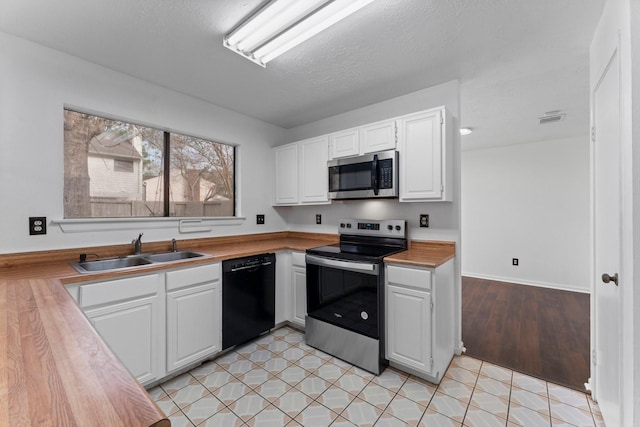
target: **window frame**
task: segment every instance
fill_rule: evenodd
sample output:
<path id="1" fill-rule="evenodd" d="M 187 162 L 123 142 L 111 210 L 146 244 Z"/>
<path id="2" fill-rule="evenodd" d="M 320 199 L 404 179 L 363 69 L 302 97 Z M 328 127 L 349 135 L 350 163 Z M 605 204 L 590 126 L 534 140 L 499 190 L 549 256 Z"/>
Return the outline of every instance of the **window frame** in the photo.
<path id="1" fill-rule="evenodd" d="M 64 217 L 64 201 L 62 219 L 51 221 L 59 225 L 63 232 L 93 231 L 97 228 L 88 228 L 98 224 L 98 229 L 110 230 L 119 229 L 137 229 L 139 223 L 178 223 L 181 233 L 204 231 L 211 231 L 213 225 L 239 225 L 247 218 L 238 215 L 240 204 L 238 190 L 238 151 L 239 145 L 172 129 L 90 110 L 64 105 L 62 110 L 99 117 L 107 120 L 123 122 L 128 124 L 150 128 L 163 133 L 163 144 L 164 154 L 162 160 L 163 173 L 162 178 L 166 184 L 170 182 L 171 166 L 171 134 L 180 135 L 199 139 L 231 147 L 233 154 L 233 198 L 232 205 L 233 211 L 231 216 L 170 216 L 170 185 L 163 185 L 163 216 L 90 217 Z M 132 226 L 125 226 L 128 222 Z"/>

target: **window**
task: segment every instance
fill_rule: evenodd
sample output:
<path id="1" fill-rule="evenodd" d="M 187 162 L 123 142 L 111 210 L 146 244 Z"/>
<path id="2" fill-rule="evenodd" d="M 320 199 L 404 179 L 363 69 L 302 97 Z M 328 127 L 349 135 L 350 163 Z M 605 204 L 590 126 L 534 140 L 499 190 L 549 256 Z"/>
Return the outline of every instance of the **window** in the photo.
<path id="1" fill-rule="evenodd" d="M 64 218 L 113 218 L 166 216 L 189 217 L 225 217 L 234 216 L 235 198 L 235 150 L 233 146 L 177 133 L 172 133 L 135 124 L 69 110 L 64 110 Z"/>

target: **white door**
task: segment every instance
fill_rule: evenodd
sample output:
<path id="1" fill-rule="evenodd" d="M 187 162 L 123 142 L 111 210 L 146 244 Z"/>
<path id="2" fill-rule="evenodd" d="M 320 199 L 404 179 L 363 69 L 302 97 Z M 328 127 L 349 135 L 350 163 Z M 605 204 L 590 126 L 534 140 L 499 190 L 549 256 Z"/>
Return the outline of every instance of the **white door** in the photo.
<path id="1" fill-rule="evenodd" d="M 592 89 L 592 122 L 593 128 L 592 143 L 594 239 L 594 276 L 593 297 L 594 307 L 592 323 L 594 328 L 595 368 L 592 373 L 594 398 L 598 401 L 607 425 L 612 426 L 620 425 L 621 345 L 621 316 L 622 308 L 620 287 L 626 285 L 621 281 L 616 283 L 605 275 L 614 276 L 620 271 L 621 241 L 620 219 L 622 210 L 621 199 L 621 97 L 619 55 L 617 42 L 607 43 L 594 39 L 594 46 L 601 46 L 601 49 L 594 48 L 592 53 L 603 66 L 595 70 L 595 85 Z"/>

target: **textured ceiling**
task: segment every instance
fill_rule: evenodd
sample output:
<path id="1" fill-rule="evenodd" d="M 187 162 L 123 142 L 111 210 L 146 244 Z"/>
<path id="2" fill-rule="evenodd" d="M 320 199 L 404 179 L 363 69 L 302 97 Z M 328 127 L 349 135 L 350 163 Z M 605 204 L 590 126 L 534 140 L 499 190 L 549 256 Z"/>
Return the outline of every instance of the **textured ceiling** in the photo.
<path id="1" fill-rule="evenodd" d="M 287 129 L 454 79 L 461 81 L 462 126 L 474 127 L 474 133 L 462 139 L 464 149 L 473 149 L 588 133 L 588 47 L 605 0 L 378 0 L 268 64 L 266 70 L 222 47 L 222 36 L 263 2 L 261 0 L 18 0 L 0 0 L 0 30 L 242 113 Z M 563 109 L 567 114 L 565 121 L 541 127 L 536 118 L 545 111 Z"/>

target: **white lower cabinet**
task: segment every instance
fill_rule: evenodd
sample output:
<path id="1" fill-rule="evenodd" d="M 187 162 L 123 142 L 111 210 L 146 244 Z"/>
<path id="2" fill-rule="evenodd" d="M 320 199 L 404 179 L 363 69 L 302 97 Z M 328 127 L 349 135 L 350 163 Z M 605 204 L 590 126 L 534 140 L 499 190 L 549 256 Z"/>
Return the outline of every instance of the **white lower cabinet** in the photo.
<path id="1" fill-rule="evenodd" d="M 386 308 L 386 356 L 391 365 L 438 384 L 453 356 L 454 348 L 454 312 L 453 259 L 436 268 L 426 268 L 391 265 L 386 266 L 385 302 Z"/>
<path id="2" fill-rule="evenodd" d="M 115 354 L 134 377 L 143 385 L 159 379 L 164 375 L 162 356 L 164 352 L 164 306 L 159 295 L 161 291 L 161 277 L 155 274 L 108 281 L 80 286 L 78 296 L 80 306 L 97 331 Z"/>
<path id="3" fill-rule="evenodd" d="M 291 279 L 293 298 L 293 303 L 292 322 L 304 327 L 306 322 L 305 318 L 307 313 L 306 296 L 306 269 L 305 252 L 293 252 L 292 255 L 292 281 Z"/>
<path id="4" fill-rule="evenodd" d="M 167 272 L 166 281 L 167 367 L 167 372 L 170 373 L 221 351 L 221 330 L 222 320 L 220 263 L 208 265 Z"/>

